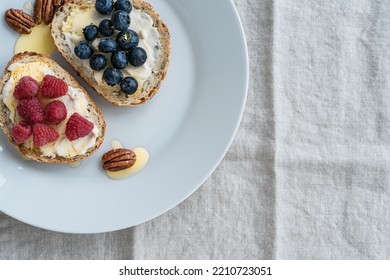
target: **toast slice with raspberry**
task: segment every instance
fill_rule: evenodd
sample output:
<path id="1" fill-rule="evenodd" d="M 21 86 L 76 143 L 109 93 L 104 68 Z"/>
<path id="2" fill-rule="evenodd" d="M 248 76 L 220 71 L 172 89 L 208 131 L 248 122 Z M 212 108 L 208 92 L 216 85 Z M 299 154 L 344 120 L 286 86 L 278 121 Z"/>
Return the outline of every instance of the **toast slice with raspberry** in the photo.
<path id="1" fill-rule="evenodd" d="M 24 157 L 38 162 L 53 163 L 66 163 L 78 161 L 91 155 L 101 146 L 104 138 L 106 125 L 101 111 L 95 104 L 86 91 L 70 74 L 51 59 L 43 55 L 30 52 L 18 53 L 11 59 L 6 67 L 0 80 L 0 126 L 10 142 Z"/>
<path id="2" fill-rule="evenodd" d="M 128 12 L 131 22 L 129 26 L 125 28 L 135 31 L 139 38 L 138 47 L 144 49 L 147 57 L 145 62 L 140 66 L 135 58 L 134 46 L 129 49 L 125 46 L 117 46 L 117 51 L 123 51 L 127 54 L 114 55 L 114 51 L 102 51 L 99 45 L 102 39 L 111 39 L 117 42 L 121 42 L 117 38 L 122 29 L 116 24 L 114 16 L 115 8 L 107 14 L 100 14 L 95 7 L 96 0 L 73 0 L 59 8 L 55 14 L 51 26 L 51 32 L 56 46 L 59 51 L 81 77 L 103 97 L 113 104 L 119 106 L 133 106 L 142 104 L 151 99 L 161 87 L 162 82 L 165 78 L 170 60 L 170 35 L 169 30 L 151 4 L 141 0 L 131 0 L 132 10 Z M 105 55 L 107 63 L 102 68 L 92 67 L 100 70 L 93 70 L 91 66 L 91 55 Z M 128 93 L 126 89 L 126 84 L 122 87 L 120 82 L 126 78 L 134 78 L 138 84 L 137 91 Z M 103 75 L 108 68 L 116 73 L 120 72 L 122 76 L 112 82 L 106 81 L 111 74 Z M 98 28 L 97 38 L 93 37 L 93 31 L 85 36 L 84 28 L 91 24 Z M 85 50 L 86 46 L 91 49 L 80 55 L 80 50 L 74 51 L 80 42 L 85 42 L 81 49 Z M 109 20 L 108 32 L 99 25 L 103 20 Z M 110 35 L 110 25 L 114 32 Z M 133 36 L 126 36 L 124 40 L 128 39 Z M 143 56 L 138 53 L 138 58 Z M 120 57 L 119 64 L 117 58 Z M 132 86 L 129 82 L 127 86 Z"/>

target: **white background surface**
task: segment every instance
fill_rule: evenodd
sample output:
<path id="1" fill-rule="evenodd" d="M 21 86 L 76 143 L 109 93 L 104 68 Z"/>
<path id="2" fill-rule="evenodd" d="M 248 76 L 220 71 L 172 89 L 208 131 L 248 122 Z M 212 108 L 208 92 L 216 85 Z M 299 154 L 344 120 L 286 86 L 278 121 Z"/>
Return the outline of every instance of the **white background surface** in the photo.
<path id="1" fill-rule="evenodd" d="M 388 1 L 362 0 L 351 1 L 269 0 L 235 0 L 245 28 L 249 48 L 251 81 L 246 109 L 240 128 L 233 144 L 225 158 L 214 173 L 198 191 L 178 207 L 152 221 L 130 229 L 102 235 L 70 235 L 54 233 L 27 226 L 2 215 L 0 219 L 0 257 L 5 258 L 46 258 L 129 259 L 133 258 L 164 259 L 248 259 L 252 258 L 279 259 L 390 259 L 389 129 L 390 33 L 390 7 Z"/>

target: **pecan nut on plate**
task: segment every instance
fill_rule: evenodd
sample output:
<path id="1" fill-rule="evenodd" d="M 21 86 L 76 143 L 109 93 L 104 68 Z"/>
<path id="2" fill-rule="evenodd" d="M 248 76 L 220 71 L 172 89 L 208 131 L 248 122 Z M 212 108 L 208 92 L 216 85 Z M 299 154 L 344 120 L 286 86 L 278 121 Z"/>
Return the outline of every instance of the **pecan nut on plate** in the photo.
<path id="1" fill-rule="evenodd" d="M 12 28 L 18 32 L 22 34 L 30 34 L 31 32 L 31 28 L 35 26 L 35 23 L 33 18 L 22 10 L 18 9 L 8 9 L 5 14 L 5 20 L 8 25 Z"/>
<path id="2" fill-rule="evenodd" d="M 111 150 L 103 155 L 102 160 L 103 166 L 102 166 L 104 170 L 114 172 L 120 171 L 132 167 L 136 161 L 136 154 L 132 151 L 127 149 L 121 148 L 119 149 L 115 149 Z"/>

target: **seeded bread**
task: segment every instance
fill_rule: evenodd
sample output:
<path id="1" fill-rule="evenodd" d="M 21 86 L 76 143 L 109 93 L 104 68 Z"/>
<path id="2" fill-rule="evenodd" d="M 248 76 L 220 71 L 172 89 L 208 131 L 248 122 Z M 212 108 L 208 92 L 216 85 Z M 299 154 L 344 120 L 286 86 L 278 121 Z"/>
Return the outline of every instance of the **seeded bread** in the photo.
<path id="1" fill-rule="evenodd" d="M 29 52 L 23 52 L 15 55 L 6 67 L 0 81 L 0 126 L 6 135 L 11 144 L 27 159 L 30 159 L 38 162 L 53 163 L 66 163 L 78 161 L 91 155 L 100 147 L 104 139 L 105 129 L 106 125 L 100 110 L 94 103 L 87 93 L 75 79 L 65 70 L 59 66 L 56 62 L 45 56 L 40 54 Z M 10 111 L 3 101 L 4 101 L 4 94 L 3 90 L 4 86 L 11 77 L 12 73 L 9 68 L 12 64 L 18 62 L 24 64 L 35 62 L 39 62 L 47 64 L 52 71 L 60 78 L 62 79 L 71 87 L 79 89 L 85 96 L 87 100 L 87 110 L 96 118 L 97 122 L 95 125 L 100 129 L 94 146 L 88 149 L 85 154 L 76 155 L 72 157 L 68 157 L 54 156 L 56 157 L 43 156 L 39 148 L 29 148 L 22 144 L 16 143 L 10 133 L 12 126 L 14 125 L 10 119 Z"/>
<path id="2" fill-rule="evenodd" d="M 153 21 L 153 26 L 157 29 L 160 36 L 159 41 L 159 46 L 155 47 L 157 53 L 155 62 L 153 64 L 151 73 L 143 84 L 139 86 L 137 92 L 128 96 L 121 92 L 119 85 L 113 87 L 108 85 L 103 81 L 98 81 L 94 76 L 94 71 L 90 68 L 88 64 L 83 63 L 74 53 L 74 46 L 71 47 L 63 34 L 63 27 L 67 24 L 68 16 L 70 12 L 74 13 L 76 11 L 81 14 L 86 11 L 91 9 L 95 10 L 95 0 L 74 0 L 64 5 L 57 11 L 51 24 L 51 33 L 58 50 L 72 66 L 79 75 L 103 97 L 113 104 L 119 106 L 133 106 L 145 103 L 153 97 L 159 89 L 166 75 L 170 59 L 170 35 L 167 27 L 162 21 L 159 15 L 154 10 L 152 5 L 142 0 L 132 0 L 133 10 L 130 14 L 130 18 L 135 9 L 150 16 Z"/>

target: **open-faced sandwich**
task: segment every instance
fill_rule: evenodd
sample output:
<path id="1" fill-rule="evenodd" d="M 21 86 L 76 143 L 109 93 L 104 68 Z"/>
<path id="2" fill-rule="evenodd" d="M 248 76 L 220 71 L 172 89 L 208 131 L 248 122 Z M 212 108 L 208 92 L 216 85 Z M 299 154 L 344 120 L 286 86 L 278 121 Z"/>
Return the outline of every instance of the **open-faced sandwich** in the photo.
<path id="1" fill-rule="evenodd" d="M 94 103 L 87 93 L 70 74 L 51 59 L 43 55 L 29 52 L 16 54 L 8 64 L 0 80 L 0 125 L 12 145 L 25 157 L 39 162 L 54 163 L 67 163 L 77 161 L 89 156 L 99 148 L 103 141 L 106 125 L 100 110 Z"/>
<path id="2" fill-rule="evenodd" d="M 170 35 L 167 27 L 150 4 L 142 0 L 73 0 L 60 7 L 55 14 L 51 24 L 51 33 L 57 48 L 80 76 L 103 97 L 113 104 L 120 106 L 132 106 L 144 103 L 153 97 L 159 89 L 166 74 L 170 59 Z"/>

